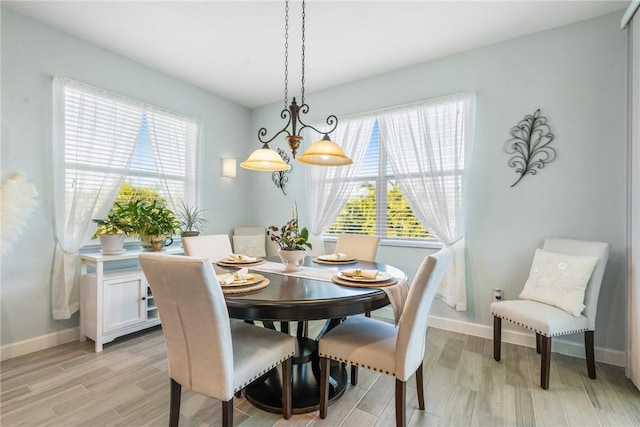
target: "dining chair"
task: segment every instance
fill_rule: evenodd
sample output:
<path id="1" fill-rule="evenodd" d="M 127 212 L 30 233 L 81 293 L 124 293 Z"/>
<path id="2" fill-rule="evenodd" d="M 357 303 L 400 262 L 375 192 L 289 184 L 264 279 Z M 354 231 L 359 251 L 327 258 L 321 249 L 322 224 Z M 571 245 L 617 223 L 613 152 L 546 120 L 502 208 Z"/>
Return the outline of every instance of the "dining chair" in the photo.
<path id="1" fill-rule="evenodd" d="M 490 307 L 494 320 L 494 360 L 501 361 L 501 339 L 502 319 L 515 323 L 536 333 L 536 352 L 541 355 L 540 387 L 546 390 L 549 386 L 551 350 L 553 337 L 584 332 L 586 359 L 589 378 L 596 379 L 594 348 L 594 334 L 598 300 L 604 272 L 608 259 L 611 245 L 607 243 L 555 238 L 549 238 L 544 241 L 543 248 L 536 251 L 529 278 L 520 296 L 525 299 L 494 302 Z"/>
<path id="2" fill-rule="evenodd" d="M 375 261 L 379 245 L 380 238 L 378 236 L 345 234 L 338 235 L 335 251 L 337 253 L 343 253 L 350 257 L 353 257 L 359 260 L 370 261 Z"/>
<path id="3" fill-rule="evenodd" d="M 351 316 L 320 338 L 319 350 L 321 374 L 320 383 L 320 418 L 326 418 L 328 402 L 330 361 L 333 360 L 381 372 L 395 377 L 395 392 L 396 426 L 406 426 L 406 382 L 415 372 L 418 397 L 419 408 L 424 411 L 423 365 L 426 343 L 426 335 L 429 313 L 435 295 L 452 257 L 452 251 L 447 247 L 428 257 L 423 260 L 411 285 L 406 302 L 397 326 L 378 320 L 362 316 Z"/>
<path id="4" fill-rule="evenodd" d="M 233 253 L 228 234 L 217 234 L 215 235 L 204 235 L 188 237 L 185 237 L 181 239 L 185 255 L 189 256 L 202 257 L 208 258 L 213 263 L 214 269 L 217 273 L 221 273 L 227 270 L 216 265 L 216 262 L 228 256 Z"/>
<path id="5" fill-rule="evenodd" d="M 144 253 L 139 256 L 139 261 L 157 305 L 167 349 L 170 383 L 170 426 L 178 426 L 181 398 L 181 390 L 183 386 L 193 391 L 222 401 L 222 426 L 233 426 L 233 395 L 273 368 L 282 363 L 282 405 L 284 419 L 290 418 L 292 385 L 291 358 L 295 350 L 295 338 L 282 333 L 240 322 L 230 322 L 224 296 L 209 259 L 183 256 Z"/>

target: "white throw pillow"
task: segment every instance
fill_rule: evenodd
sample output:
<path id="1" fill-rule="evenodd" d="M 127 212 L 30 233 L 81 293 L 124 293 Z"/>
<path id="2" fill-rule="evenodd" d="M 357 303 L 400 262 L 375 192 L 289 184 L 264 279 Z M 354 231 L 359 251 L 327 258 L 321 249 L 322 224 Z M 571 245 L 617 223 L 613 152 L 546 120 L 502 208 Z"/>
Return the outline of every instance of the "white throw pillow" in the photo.
<path id="1" fill-rule="evenodd" d="M 588 256 L 577 256 L 557 253 L 536 249 L 529 277 L 519 298 L 533 300 L 557 307 L 576 317 L 580 316 L 584 308 L 584 296 L 587 284 L 598 261 L 598 257 Z"/>
<path id="2" fill-rule="evenodd" d="M 257 257 L 266 256 L 265 245 L 265 234 L 260 235 L 233 235 L 233 241 L 234 253 Z"/>

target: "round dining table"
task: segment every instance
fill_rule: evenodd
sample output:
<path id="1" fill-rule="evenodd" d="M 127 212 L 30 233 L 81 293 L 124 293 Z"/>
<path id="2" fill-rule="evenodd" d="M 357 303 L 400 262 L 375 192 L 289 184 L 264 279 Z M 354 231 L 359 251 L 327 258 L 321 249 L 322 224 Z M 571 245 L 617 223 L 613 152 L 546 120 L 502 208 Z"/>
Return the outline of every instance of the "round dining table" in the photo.
<path id="1" fill-rule="evenodd" d="M 292 406 L 294 414 L 310 412 L 319 409 L 319 357 L 317 351 L 317 343 L 321 336 L 348 316 L 367 313 L 390 304 L 387 295 L 380 288 L 345 286 L 327 281 L 257 270 L 270 281 L 268 286 L 260 290 L 244 294 L 229 294 L 225 296 L 230 317 L 250 322 L 261 321 L 267 327 L 289 333 L 290 322 L 297 322 L 297 340 L 296 353 L 293 358 L 293 375 Z M 258 408 L 276 413 L 281 413 L 281 376 L 276 368 L 246 387 L 243 392 L 248 401 Z M 361 261 L 350 264 L 320 264 L 313 261 L 313 257 L 306 256 L 303 266 L 338 272 L 346 268 L 373 269 L 388 273 L 400 280 L 406 280 L 406 274 L 393 266 L 375 262 Z M 347 383 L 347 374 L 344 364 L 336 362 L 331 364 L 329 401 L 333 401 L 344 393 Z M 322 330 L 313 338 L 308 336 L 308 322 L 313 320 L 325 320 Z M 267 257 L 269 261 L 280 261 L 278 257 Z"/>

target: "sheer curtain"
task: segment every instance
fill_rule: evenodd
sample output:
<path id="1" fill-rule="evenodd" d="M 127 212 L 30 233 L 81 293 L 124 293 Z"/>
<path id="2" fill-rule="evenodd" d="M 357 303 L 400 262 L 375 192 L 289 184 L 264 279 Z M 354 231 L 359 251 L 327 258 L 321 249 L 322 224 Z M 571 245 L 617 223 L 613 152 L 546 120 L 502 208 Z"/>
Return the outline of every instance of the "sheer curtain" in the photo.
<path id="1" fill-rule="evenodd" d="M 309 229 L 312 234 L 319 235 L 332 224 L 346 203 L 354 187 L 352 180 L 356 175 L 364 158 L 371 135 L 375 118 L 371 117 L 351 117 L 340 121 L 337 129 L 332 135 L 333 140 L 340 145 L 346 155 L 353 160 L 353 164 L 348 166 L 330 167 L 312 166 L 306 167 L 306 182 Z M 305 141 L 313 141 L 315 133 L 305 129 L 302 134 Z M 315 126 L 322 131 L 322 126 Z"/>
<path id="2" fill-rule="evenodd" d="M 185 203 L 192 206 L 200 203 L 197 199 L 196 161 L 199 133 L 199 125 L 191 119 L 152 109 L 147 109 L 146 114 L 149 132 L 153 147 L 158 179 L 171 209 L 175 212 L 179 206 L 174 199 L 175 195 L 182 195 Z"/>
<path id="3" fill-rule="evenodd" d="M 463 193 L 465 165 L 468 161 L 473 139 L 475 96 L 469 92 L 435 99 L 384 111 L 379 114 L 381 139 L 391 164 L 396 179 L 416 217 L 435 237 L 454 250 L 454 257 L 437 295 L 448 304 L 460 311 L 466 310 L 465 258 Z"/>
<path id="4" fill-rule="evenodd" d="M 626 374 L 640 390 L 640 33 L 640 1 L 636 0 L 630 4 L 623 18 L 622 28 L 628 28 L 629 40 L 629 74 L 628 88 L 629 92 L 628 103 L 629 148 L 628 179 L 628 249 L 627 282 L 628 290 L 627 323 L 627 353 Z"/>
<path id="5" fill-rule="evenodd" d="M 93 87 L 56 76 L 53 83 L 53 96 L 54 204 L 56 245 L 54 259 L 52 281 L 52 310 L 54 319 L 67 319 L 79 309 L 78 250 L 89 241 L 95 229 L 90 220 L 105 216 L 116 197 L 130 163 L 143 112 L 141 108 L 132 105 L 122 108 L 122 101 Z M 110 141 L 109 145 L 96 143 L 96 141 Z"/>

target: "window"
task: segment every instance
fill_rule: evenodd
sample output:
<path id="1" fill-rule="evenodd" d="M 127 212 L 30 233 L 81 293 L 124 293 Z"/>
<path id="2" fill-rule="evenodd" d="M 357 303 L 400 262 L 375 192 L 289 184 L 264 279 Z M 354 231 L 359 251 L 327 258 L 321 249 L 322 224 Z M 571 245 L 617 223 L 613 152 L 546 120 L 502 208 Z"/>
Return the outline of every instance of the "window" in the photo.
<path id="1" fill-rule="evenodd" d="M 159 194 L 173 211 L 182 199 L 188 203 L 194 203 L 196 198 L 196 149 L 199 129 L 195 120 L 179 116 L 139 102 L 80 83 L 64 79 L 63 93 L 64 111 L 63 124 L 65 197 L 67 215 L 70 209 L 94 210 L 96 199 L 92 195 L 104 192 L 100 201 L 111 204 L 121 189 L 139 188 Z M 103 191 L 109 187 L 108 194 Z"/>
<path id="2" fill-rule="evenodd" d="M 366 152 L 362 163 L 355 177 L 350 179 L 353 184 L 351 194 L 344 207 L 334 222 L 324 233 L 329 235 L 344 233 L 354 234 L 377 235 L 383 238 L 396 239 L 423 239 L 432 238 L 414 214 L 396 181 L 389 161 L 380 140 L 380 128 L 379 121 L 375 118 L 369 140 L 361 142 L 367 144 Z"/>

